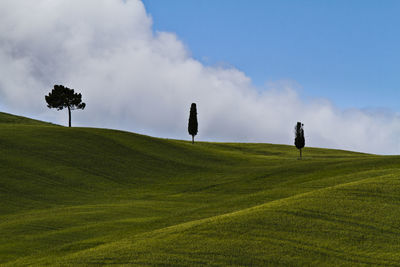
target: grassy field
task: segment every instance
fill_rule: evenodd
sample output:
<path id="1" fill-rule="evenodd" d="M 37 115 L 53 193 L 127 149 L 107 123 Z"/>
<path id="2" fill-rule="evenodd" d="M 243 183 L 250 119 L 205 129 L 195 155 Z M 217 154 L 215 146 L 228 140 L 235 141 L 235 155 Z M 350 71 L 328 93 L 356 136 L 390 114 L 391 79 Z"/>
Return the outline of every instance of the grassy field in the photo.
<path id="1" fill-rule="evenodd" d="M 303 160 L 297 160 L 298 152 L 294 146 L 264 144 L 202 143 L 160 139 L 119 131 L 85 128 L 67 128 L 0 113 L 0 266 L 43 265 L 71 266 L 75 265 L 120 264 L 191 266 L 198 265 L 230 266 L 257 265 L 317 265 L 345 266 L 364 265 L 400 266 L 400 157 L 371 155 L 337 150 L 305 148 Z"/>

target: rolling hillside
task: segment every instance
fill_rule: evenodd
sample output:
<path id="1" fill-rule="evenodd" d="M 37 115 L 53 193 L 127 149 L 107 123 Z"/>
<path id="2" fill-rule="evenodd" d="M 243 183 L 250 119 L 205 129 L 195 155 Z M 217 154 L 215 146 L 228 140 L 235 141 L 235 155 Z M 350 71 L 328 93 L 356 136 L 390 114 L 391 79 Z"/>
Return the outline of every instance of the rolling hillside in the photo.
<path id="1" fill-rule="evenodd" d="M 371 155 L 337 150 L 305 148 L 303 160 L 297 160 L 298 151 L 292 146 L 261 144 L 215 143 L 204 142 L 195 144 L 185 141 L 159 139 L 121 131 L 86 128 L 67 128 L 1 113 L 0 120 L 0 266 L 39 265 L 72 265 L 121 264 L 190 266 L 197 265 L 283 265 L 373 265 L 400 266 L 400 157 Z"/>

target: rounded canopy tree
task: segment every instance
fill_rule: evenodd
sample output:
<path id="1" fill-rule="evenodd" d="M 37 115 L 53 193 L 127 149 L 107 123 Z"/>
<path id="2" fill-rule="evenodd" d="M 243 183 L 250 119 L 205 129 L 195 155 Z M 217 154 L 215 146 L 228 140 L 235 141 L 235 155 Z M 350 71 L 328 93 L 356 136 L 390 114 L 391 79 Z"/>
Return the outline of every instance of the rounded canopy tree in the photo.
<path id="1" fill-rule="evenodd" d="M 54 85 L 54 87 L 50 93 L 45 98 L 48 108 L 55 108 L 59 110 L 66 108 L 68 109 L 69 121 L 69 127 L 71 127 L 71 110 L 80 109 L 85 109 L 86 105 L 82 100 L 82 95 L 79 93 L 75 93 L 74 90 L 69 88 L 62 85 Z"/>
<path id="2" fill-rule="evenodd" d="M 192 137 L 192 145 L 194 142 L 194 136 L 197 135 L 198 131 L 197 111 L 197 110 L 195 102 L 191 104 L 189 120 L 188 125 L 188 132 Z"/>

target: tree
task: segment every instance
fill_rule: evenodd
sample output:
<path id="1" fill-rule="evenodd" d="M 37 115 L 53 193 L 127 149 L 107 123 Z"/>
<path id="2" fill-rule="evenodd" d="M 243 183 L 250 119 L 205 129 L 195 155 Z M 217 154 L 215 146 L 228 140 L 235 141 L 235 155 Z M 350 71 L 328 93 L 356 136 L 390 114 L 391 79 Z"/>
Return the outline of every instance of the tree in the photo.
<path id="1" fill-rule="evenodd" d="M 79 93 L 75 93 L 74 90 L 69 88 L 62 85 L 54 85 L 54 88 L 45 98 L 48 108 L 55 108 L 59 110 L 66 108 L 68 109 L 69 121 L 69 127 L 71 127 L 71 110 L 79 109 L 83 110 L 86 106 L 86 104 L 82 102 L 82 95 Z"/>
<path id="2" fill-rule="evenodd" d="M 297 122 L 297 124 L 295 127 L 295 145 L 298 150 L 299 148 L 300 154 L 300 160 L 302 157 L 302 147 L 303 149 L 305 145 L 304 128 L 304 124 L 300 123 L 302 122 Z"/>
<path id="3" fill-rule="evenodd" d="M 193 103 L 192 102 L 190 110 L 190 114 L 188 126 L 188 131 L 189 133 L 192 137 L 192 144 L 194 144 L 194 136 L 197 135 L 198 131 L 197 111 L 196 105 L 197 104 Z"/>

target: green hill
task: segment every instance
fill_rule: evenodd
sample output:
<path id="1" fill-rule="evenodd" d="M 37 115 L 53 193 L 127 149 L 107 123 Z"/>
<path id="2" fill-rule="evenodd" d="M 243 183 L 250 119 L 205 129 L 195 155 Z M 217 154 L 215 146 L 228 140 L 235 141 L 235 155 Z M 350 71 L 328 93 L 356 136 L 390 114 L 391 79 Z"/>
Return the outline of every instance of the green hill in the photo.
<path id="1" fill-rule="evenodd" d="M 216 143 L 203 142 L 194 144 L 184 141 L 159 139 L 121 131 L 84 128 L 66 128 L 1 113 L 0 121 L 0 266 L 38 265 L 130 265 L 238 265 L 332 265 L 400 265 L 400 168 L 400 157 L 371 155 L 337 150 L 305 148 L 303 160 L 297 160 L 298 152 L 293 146 L 262 144 Z"/>
<path id="2" fill-rule="evenodd" d="M 53 124 L 32 119 L 20 116 L 18 116 L 2 112 L 0 112 L 0 124 L 16 124 L 21 125 L 19 124 L 34 125 L 53 125 Z"/>

